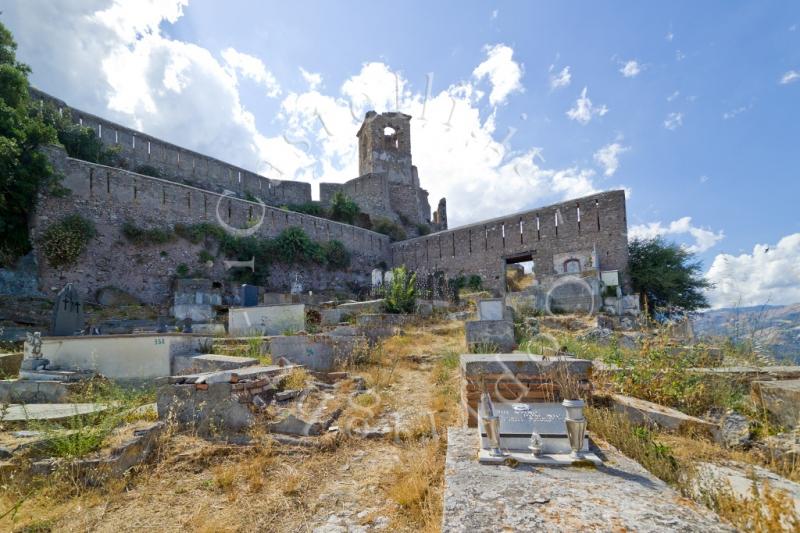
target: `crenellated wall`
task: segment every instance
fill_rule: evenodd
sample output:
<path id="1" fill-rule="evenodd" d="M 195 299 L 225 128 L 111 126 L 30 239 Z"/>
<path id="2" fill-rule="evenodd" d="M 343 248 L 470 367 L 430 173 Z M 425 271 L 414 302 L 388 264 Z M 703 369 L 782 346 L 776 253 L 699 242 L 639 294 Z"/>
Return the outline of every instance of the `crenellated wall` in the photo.
<path id="1" fill-rule="evenodd" d="M 483 278 L 485 286 L 499 292 L 505 291 L 504 269 L 507 260 L 513 261 L 529 256 L 534 262 L 534 269 L 537 279 L 544 280 L 561 274 L 554 264 L 554 256 L 561 253 L 583 254 L 595 250 L 600 270 L 620 270 L 623 274 L 622 281 L 624 293 L 629 291 L 629 282 L 626 275 L 628 255 L 627 242 L 627 228 L 624 191 L 618 190 L 598 194 L 449 230 L 392 244 L 393 265 L 404 265 L 421 273 L 445 272 L 448 277 L 477 274 Z"/>
<path id="2" fill-rule="evenodd" d="M 106 146 L 118 146 L 123 160 L 130 171 L 144 164 L 157 168 L 164 179 L 218 192 L 229 190 L 244 198 L 248 192 L 270 205 L 300 204 L 311 201 L 311 184 L 303 182 L 270 179 L 247 170 L 181 147 L 120 125 L 87 112 L 69 106 L 64 102 L 41 91 L 31 89 L 32 98 L 52 103 L 57 109 L 69 109 L 73 122 L 93 129 Z"/>
<path id="3" fill-rule="evenodd" d="M 54 166 L 63 176 L 62 185 L 71 191 L 66 197 L 42 196 L 37 206 L 32 225 L 33 242 L 53 222 L 68 214 L 78 213 L 94 222 L 98 232 L 76 266 L 63 272 L 49 266 L 35 244 L 40 266 L 40 286 L 45 290 L 50 287 L 61 287 L 67 282 L 75 282 L 87 296 L 105 285 L 113 285 L 135 294 L 147 302 L 162 303 L 170 296 L 169 286 L 179 263 L 202 271 L 212 279 L 221 280 L 227 277 L 220 259 L 207 272 L 197 256 L 204 246 L 191 244 L 181 239 L 159 246 L 134 246 L 121 235 L 121 227 L 127 220 L 146 228 L 162 228 L 180 223 L 189 225 L 204 222 L 219 224 L 219 220 L 234 228 L 247 228 L 249 220 L 264 218 L 256 234 L 265 237 L 274 237 L 288 227 L 301 227 L 312 239 L 322 242 L 339 239 L 351 252 L 354 259 L 348 272 L 333 272 L 315 265 L 271 266 L 270 287 L 288 292 L 293 274 L 298 273 L 307 291 L 345 287 L 349 282 L 369 286 L 371 270 L 380 263 L 390 262 L 390 246 L 388 237 L 365 229 L 312 216 L 283 210 L 164 180 L 70 158 L 61 148 L 52 147 L 47 149 Z"/>

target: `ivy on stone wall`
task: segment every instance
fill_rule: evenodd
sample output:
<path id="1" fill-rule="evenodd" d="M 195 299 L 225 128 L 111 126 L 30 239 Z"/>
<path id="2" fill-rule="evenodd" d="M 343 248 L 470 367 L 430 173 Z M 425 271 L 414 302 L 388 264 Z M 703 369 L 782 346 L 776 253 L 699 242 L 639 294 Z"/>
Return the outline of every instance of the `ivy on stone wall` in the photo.
<path id="1" fill-rule="evenodd" d="M 132 222 L 127 221 L 122 224 L 121 232 L 127 240 L 134 244 L 143 246 L 157 244 L 163 244 L 172 241 L 175 237 L 173 230 L 169 228 L 143 228 L 138 226 Z"/>
<path id="2" fill-rule="evenodd" d="M 67 216 L 46 228 L 40 237 L 39 244 L 49 264 L 56 268 L 67 267 L 73 265 L 85 250 L 89 242 L 96 234 L 96 230 L 92 222 L 76 214 Z"/>

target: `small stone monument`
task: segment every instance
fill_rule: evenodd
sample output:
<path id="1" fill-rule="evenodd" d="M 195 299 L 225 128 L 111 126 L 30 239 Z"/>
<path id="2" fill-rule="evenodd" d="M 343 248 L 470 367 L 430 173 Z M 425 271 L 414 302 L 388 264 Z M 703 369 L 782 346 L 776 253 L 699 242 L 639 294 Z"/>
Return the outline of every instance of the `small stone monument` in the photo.
<path id="1" fill-rule="evenodd" d="M 59 293 L 55 303 L 52 322 L 52 336 L 70 336 L 75 334 L 84 330 L 84 322 L 83 305 L 77 292 L 71 283 L 68 283 Z"/>
<path id="2" fill-rule="evenodd" d="M 159 316 L 157 320 L 157 326 L 156 333 L 166 333 L 167 331 L 166 317 L 160 316 Z"/>
<path id="3" fill-rule="evenodd" d="M 26 334 L 26 341 L 24 344 L 24 349 L 23 360 L 20 367 L 21 370 L 37 370 L 45 368 L 49 363 L 49 359 L 43 358 L 41 350 L 42 346 L 41 332 L 29 333 Z"/>
<path id="4" fill-rule="evenodd" d="M 182 331 L 184 333 L 191 333 L 193 332 L 192 327 L 192 320 L 189 316 L 183 320 L 183 324 Z"/>
<path id="5" fill-rule="evenodd" d="M 383 272 L 379 269 L 372 269 L 371 276 L 371 280 L 373 289 L 381 287 L 383 283 Z"/>
<path id="6" fill-rule="evenodd" d="M 303 293 L 303 286 L 301 282 L 299 280 L 299 275 L 295 273 L 295 279 L 293 283 L 292 281 L 290 293 L 293 295 L 299 295 Z"/>
<path id="7" fill-rule="evenodd" d="M 253 307 L 258 305 L 258 287 L 254 285 L 244 284 L 241 287 L 241 307 Z"/>

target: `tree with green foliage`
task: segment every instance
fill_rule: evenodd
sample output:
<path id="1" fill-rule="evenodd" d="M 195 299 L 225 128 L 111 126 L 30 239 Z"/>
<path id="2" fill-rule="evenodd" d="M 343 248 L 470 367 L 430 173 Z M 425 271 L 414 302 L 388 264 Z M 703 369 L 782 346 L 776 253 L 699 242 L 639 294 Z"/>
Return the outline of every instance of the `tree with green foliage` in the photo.
<path id="1" fill-rule="evenodd" d="M 392 269 L 392 279 L 386 288 L 385 303 L 385 308 L 388 313 L 403 314 L 413 313 L 416 308 L 416 273 L 410 273 L 405 266 L 401 266 Z"/>
<path id="2" fill-rule="evenodd" d="M 677 244 L 656 237 L 651 239 L 634 239 L 629 244 L 629 271 L 634 289 L 647 303 L 648 312 L 652 313 L 656 308 L 676 307 L 688 311 L 709 307 L 704 290 L 714 285 L 703 277 L 701 265 L 695 258 L 694 254 Z"/>
<path id="3" fill-rule="evenodd" d="M 353 225 L 360 212 L 360 208 L 356 202 L 355 202 L 341 191 L 337 191 L 334 195 L 331 202 L 330 214 L 332 219 L 338 221 Z"/>
<path id="4" fill-rule="evenodd" d="M 38 148 L 42 145 L 55 142 L 57 138 L 55 129 L 43 122 L 36 112 L 36 108 L 30 105 L 28 77 L 30 69 L 16 60 L 16 45 L 10 32 L 0 23 L 0 259 L 9 262 L 30 250 L 28 223 L 30 213 L 35 204 L 38 190 L 44 185 L 51 182 L 53 175 L 48 159 Z"/>

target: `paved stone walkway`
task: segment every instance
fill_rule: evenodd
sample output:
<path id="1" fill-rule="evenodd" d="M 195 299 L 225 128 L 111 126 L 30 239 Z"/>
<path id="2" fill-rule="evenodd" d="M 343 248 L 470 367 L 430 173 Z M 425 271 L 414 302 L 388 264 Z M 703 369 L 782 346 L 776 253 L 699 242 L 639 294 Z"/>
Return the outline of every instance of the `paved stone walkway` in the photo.
<path id="1" fill-rule="evenodd" d="M 711 532 L 736 531 L 724 523 L 712 512 L 684 498 L 633 461 L 614 451 L 603 449 L 605 465 L 599 468 L 508 466 L 480 465 L 476 459 L 478 447 L 476 429 L 450 428 L 448 432 L 448 445 L 445 476 L 446 482 L 442 532 L 579 531 Z"/>

